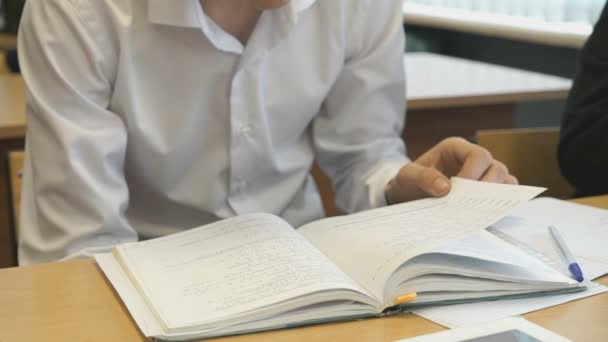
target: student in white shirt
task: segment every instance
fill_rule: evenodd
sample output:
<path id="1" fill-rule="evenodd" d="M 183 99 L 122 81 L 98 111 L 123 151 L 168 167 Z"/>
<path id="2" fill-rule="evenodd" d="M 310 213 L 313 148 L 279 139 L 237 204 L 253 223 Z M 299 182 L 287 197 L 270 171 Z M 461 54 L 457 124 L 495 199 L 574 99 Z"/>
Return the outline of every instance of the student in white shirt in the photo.
<path id="1" fill-rule="evenodd" d="M 404 121 L 405 87 L 402 61 L 404 41 L 400 0 L 28 0 L 19 37 L 20 61 L 28 92 L 28 124 L 19 252 L 21 265 L 86 255 L 111 248 L 115 244 L 166 235 L 231 216 L 253 212 L 277 213 L 295 226 L 324 216 L 319 196 L 309 171 L 315 159 L 334 182 L 338 205 L 347 212 L 353 212 L 430 195 L 441 196 L 449 192 L 449 176 L 456 175 L 496 182 L 516 183 L 506 168 L 482 149 L 461 139 L 447 139 L 415 162 L 408 161 L 400 135 Z"/>

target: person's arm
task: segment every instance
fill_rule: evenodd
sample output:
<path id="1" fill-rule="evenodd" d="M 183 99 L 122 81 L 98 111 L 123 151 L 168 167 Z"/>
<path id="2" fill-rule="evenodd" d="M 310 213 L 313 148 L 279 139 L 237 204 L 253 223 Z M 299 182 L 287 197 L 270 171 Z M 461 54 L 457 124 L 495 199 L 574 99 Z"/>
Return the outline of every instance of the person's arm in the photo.
<path id="1" fill-rule="evenodd" d="M 332 179 L 336 190 L 337 206 L 348 213 L 384 205 L 408 201 L 430 196 L 444 196 L 451 190 L 449 177 L 455 176 L 484 181 L 513 184 L 517 184 L 517 179 L 511 175 L 505 165 L 494 159 L 488 151 L 461 138 L 450 138 L 440 142 L 412 163 L 406 156 L 404 144 L 401 137 L 405 116 L 405 83 L 403 66 L 404 40 L 401 6 L 401 0 L 371 1 L 353 2 L 353 8 L 358 8 L 357 21 L 349 26 L 350 40 L 345 65 L 314 123 L 314 138 L 318 161 L 321 167 Z"/>
<path id="2" fill-rule="evenodd" d="M 336 205 L 348 213 L 385 205 L 384 186 L 408 161 L 401 135 L 405 117 L 405 85 L 403 65 L 404 37 L 400 0 L 374 1 L 367 0 L 352 2 L 353 22 L 347 29 L 347 48 L 344 67 L 323 105 L 322 110 L 315 120 L 313 128 L 317 162 L 332 180 L 336 191 Z"/>
<path id="3" fill-rule="evenodd" d="M 120 116 L 108 110 L 112 92 L 117 48 L 107 23 L 100 22 L 102 14 L 93 12 L 93 4 L 87 1 L 43 0 L 29 0 L 26 6 L 19 36 L 19 54 L 22 71 L 27 87 L 27 110 L 26 163 L 24 177 L 19 249 L 19 263 L 24 264 L 52 261 L 64 258 L 88 255 L 94 252 L 108 249 L 117 243 L 137 240 L 137 235 L 123 216 L 128 203 L 128 191 L 123 172 L 127 137 L 124 124 Z"/>
<path id="4" fill-rule="evenodd" d="M 561 136 L 558 155 L 561 168 L 564 175 L 577 189 L 578 195 L 591 195 L 603 193 L 608 193 L 608 156 L 606 152 L 608 148 L 608 4 L 604 9 L 600 19 L 596 25 L 593 33 L 582 50 L 580 57 L 580 66 L 567 102 L 565 114 L 562 121 Z"/>

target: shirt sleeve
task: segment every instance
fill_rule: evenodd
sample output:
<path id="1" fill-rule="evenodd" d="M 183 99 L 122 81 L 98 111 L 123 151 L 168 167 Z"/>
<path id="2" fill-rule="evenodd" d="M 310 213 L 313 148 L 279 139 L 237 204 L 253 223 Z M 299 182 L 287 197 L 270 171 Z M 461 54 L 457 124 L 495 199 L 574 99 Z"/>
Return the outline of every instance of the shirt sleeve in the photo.
<path id="1" fill-rule="evenodd" d="M 581 51 L 579 69 L 568 99 L 563 119 L 559 149 L 559 160 L 562 171 L 566 177 L 577 189 L 578 195 L 585 196 L 608 193 L 608 156 L 605 152 L 608 146 L 608 5 L 606 5 L 600 19 L 596 25 L 592 34 Z"/>
<path id="2" fill-rule="evenodd" d="M 384 189 L 389 180 L 396 175 L 401 167 L 408 163 L 401 135 L 405 118 L 405 81 L 403 61 L 404 43 L 403 21 L 400 0 L 369 1 L 352 1 L 352 7 L 356 21 L 346 28 L 348 39 L 345 63 L 341 72 L 323 105 L 320 114 L 314 121 L 313 130 L 317 162 L 332 180 L 336 194 L 336 203 L 339 208 L 349 213 L 385 205 Z"/>
<path id="3" fill-rule="evenodd" d="M 123 216 L 128 203 L 128 191 L 123 172 L 127 136 L 122 118 L 108 109 L 112 91 L 116 48 L 107 24 L 101 23 L 102 15 L 91 9 L 90 1 L 32 0 L 27 2 L 19 34 L 19 58 L 27 88 L 27 110 L 26 161 L 24 177 L 19 248 L 19 264 L 38 263 L 79 256 L 87 256 L 94 252 L 106 251 L 118 243 L 137 240 L 137 235 Z"/>

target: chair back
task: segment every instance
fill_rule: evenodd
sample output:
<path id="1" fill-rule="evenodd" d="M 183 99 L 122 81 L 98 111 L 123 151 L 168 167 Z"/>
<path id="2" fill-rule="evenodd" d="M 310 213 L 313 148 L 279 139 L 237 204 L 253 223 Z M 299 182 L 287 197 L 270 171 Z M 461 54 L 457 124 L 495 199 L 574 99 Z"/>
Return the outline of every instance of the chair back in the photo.
<path id="1" fill-rule="evenodd" d="M 506 165 L 512 174 L 516 176 L 521 184 L 544 187 L 548 189 L 543 195 L 562 199 L 572 197 L 575 190 L 562 175 L 558 164 L 557 151 L 559 140 L 559 128 L 549 128 L 515 129 L 482 130 L 476 132 L 477 140 L 479 145 L 489 150 L 492 155 Z"/>

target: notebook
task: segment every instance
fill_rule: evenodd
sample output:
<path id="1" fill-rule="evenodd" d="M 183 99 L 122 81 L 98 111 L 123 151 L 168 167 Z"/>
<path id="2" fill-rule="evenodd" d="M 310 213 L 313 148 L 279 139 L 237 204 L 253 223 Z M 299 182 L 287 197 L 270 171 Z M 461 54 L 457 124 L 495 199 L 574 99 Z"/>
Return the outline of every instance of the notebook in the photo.
<path id="1" fill-rule="evenodd" d="M 484 183 L 454 178 L 450 194 L 442 198 L 426 199 L 345 216 L 319 220 L 295 229 L 278 217 L 263 213 L 240 216 L 161 238 L 117 246 L 111 253 L 97 255 L 96 260 L 146 337 L 166 340 L 184 340 L 245 333 L 325 322 L 392 315 L 421 306 L 580 291 L 585 287 L 484 229 L 540 193 L 542 188 Z"/>

